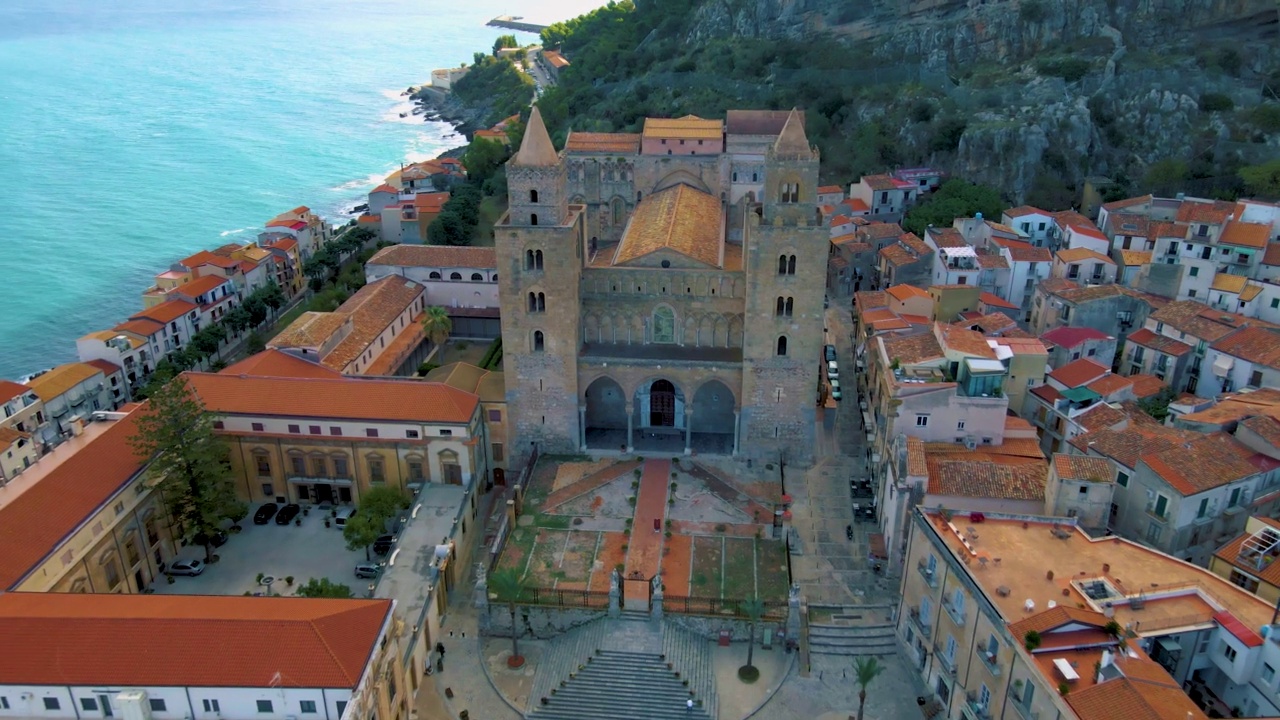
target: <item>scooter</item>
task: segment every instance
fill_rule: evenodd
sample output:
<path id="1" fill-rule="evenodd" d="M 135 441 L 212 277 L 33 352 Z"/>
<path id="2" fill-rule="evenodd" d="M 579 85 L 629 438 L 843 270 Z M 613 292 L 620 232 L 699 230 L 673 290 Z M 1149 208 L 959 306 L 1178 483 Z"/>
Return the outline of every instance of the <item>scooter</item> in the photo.
<path id="1" fill-rule="evenodd" d="M 848 540 L 852 540 L 853 534 L 852 524 L 846 525 L 846 535 Z"/>

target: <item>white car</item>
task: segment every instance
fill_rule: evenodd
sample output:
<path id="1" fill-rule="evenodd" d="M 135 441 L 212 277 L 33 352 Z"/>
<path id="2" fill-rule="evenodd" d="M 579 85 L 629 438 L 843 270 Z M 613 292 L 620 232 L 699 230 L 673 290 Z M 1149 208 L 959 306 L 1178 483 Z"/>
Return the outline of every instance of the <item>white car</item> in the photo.
<path id="1" fill-rule="evenodd" d="M 827 376 L 829 380 L 837 380 L 839 373 L 837 361 L 832 360 L 827 363 Z"/>
<path id="2" fill-rule="evenodd" d="M 838 401 L 842 399 L 842 395 L 840 385 L 837 379 L 830 380 L 831 393 L 831 397 Z"/>
<path id="3" fill-rule="evenodd" d="M 204 563 L 198 559 L 192 559 L 190 560 L 179 560 L 169 565 L 166 571 L 168 575 L 185 576 L 198 576 L 204 571 L 205 567 Z"/>

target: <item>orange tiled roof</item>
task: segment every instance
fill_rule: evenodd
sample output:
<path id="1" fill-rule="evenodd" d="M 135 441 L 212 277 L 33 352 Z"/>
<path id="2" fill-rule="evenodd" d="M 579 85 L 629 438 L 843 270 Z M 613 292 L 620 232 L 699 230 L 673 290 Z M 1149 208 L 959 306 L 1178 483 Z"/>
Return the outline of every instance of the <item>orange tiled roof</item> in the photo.
<path id="1" fill-rule="evenodd" d="M 1126 420 L 1128 416 L 1123 412 L 1113 407 L 1109 403 L 1102 402 L 1097 404 L 1075 417 L 1075 422 L 1087 432 L 1112 427 Z"/>
<path id="2" fill-rule="evenodd" d="M 680 183 L 673 187 L 648 195 L 637 205 L 614 257 L 613 264 L 618 265 L 640 258 L 663 249 L 669 249 L 713 267 L 720 267 L 723 241 L 723 221 L 721 204 L 718 198 Z"/>
<path id="3" fill-rule="evenodd" d="M 1066 695 L 1066 700 L 1080 720 L 1169 720 L 1174 717 L 1180 720 L 1200 720 L 1207 717 L 1182 689 L 1170 677 L 1165 684 L 1156 684 L 1145 679 L 1131 679 L 1121 676 Z"/>
<path id="4" fill-rule="evenodd" d="M 1003 255 L 984 253 L 978 253 L 975 257 L 980 268 L 987 269 L 1009 269 L 1009 264 Z"/>
<path id="5" fill-rule="evenodd" d="M 152 320 L 141 318 L 132 319 L 114 326 L 113 330 L 128 332 L 145 338 L 159 332 L 164 329 L 165 325 Z"/>
<path id="6" fill-rule="evenodd" d="M 1148 374 L 1141 373 L 1128 376 L 1132 383 L 1132 391 L 1135 397 L 1139 399 L 1147 398 L 1160 392 L 1166 387 L 1166 383 L 1158 377 Z"/>
<path id="7" fill-rule="evenodd" d="M 0 427 L 0 449 L 7 449 L 20 440 L 25 440 L 31 437 L 30 433 L 19 431 L 11 427 Z"/>
<path id="8" fill-rule="evenodd" d="M 1280 241 L 1275 241 L 1268 244 L 1262 260 L 1262 264 L 1273 266 L 1280 266 Z"/>
<path id="9" fill-rule="evenodd" d="M 1280 562 L 1264 562 L 1259 565 L 1263 558 L 1256 555 L 1247 555 L 1243 558 L 1240 557 L 1243 544 L 1254 534 L 1247 532 L 1239 535 L 1216 551 L 1214 555 L 1273 586 L 1280 586 Z M 1258 514 L 1257 519 L 1276 530 L 1280 530 L 1280 521 Z"/>
<path id="10" fill-rule="evenodd" d="M 38 482 L 0 508 L 0 589 L 11 588 L 48 555 L 77 527 L 121 489 L 143 466 L 144 457 L 134 451 L 129 439 L 136 431 L 137 416 L 131 413 L 113 424 L 49 472 Z M 26 654 L 2 653 L 1 664 L 7 659 L 26 662 Z M 0 637 L 13 644 L 15 636 L 0 630 Z M 0 593 L 0 600 L 14 596 Z M 136 646 L 128 645 L 130 652 L 136 652 Z M 32 598 L 48 598 L 43 593 Z M 86 656 L 94 653 L 78 653 Z"/>
<path id="11" fill-rule="evenodd" d="M 1126 266 L 1141 266 L 1151 263 L 1153 253 L 1150 251 L 1128 250 L 1120 250 L 1119 252 L 1122 264 Z"/>
<path id="12" fill-rule="evenodd" d="M 1052 371 L 1048 376 L 1057 381 L 1067 388 L 1076 388 L 1087 384 L 1109 373 L 1110 369 L 1089 358 L 1081 358 Z"/>
<path id="13" fill-rule="evenodd" d="M 855 294 L 855 306 L 861 311 L 877 308 L 887 307 L 886 297 L 884 291 L 860 291 Z"/>
<path id="14" fill-rule="evenodd" d="M 904 284 L 900 284 L 886 288 L 885 293 L 900 301 L 904 302 L 911 298 L 921 298 L 930 299 L 928 292 L 914 286 Z"/>
<path id="15" fill-rule="evenodd" d="M 403 380 L 352 378 L 291 378 L 240 376 L 189 372 L 184 375 L 210 413 L 225 414 L 359 420 L 365 419 L 425 423 L 432 422 L 467 423 L 474 413 L 478 400 L 476 396 L 439 383 Z"/>
<path id="16" fill-rule="evenodd" d="M 1214 279 L 1211 285 L 1211 289 L 1228 293 L 1239 294 L 1244 288 L 1248 281 L 1248 277 L 1240 275 L 1232 275 L 1220 272 L 1215 274 Z"/>
<path id="17" fill-rule="evenodd" d="M 904 230 L 896 223 L 873 222 L 859 228 L 858 233 L 869 240 L 882 240 L 892 238 L 899 238 L 904 235 Z"/>
<path id="18" fill-rule="evenodd" d="M 1017 241 L 1009 241 L 999 244 L 1009 251 L 1009 257 L 1015 262 L 1052 262 L 1052 252 L 1047 248 L 1034 246 L 1028 243 Z"/>
<path id="19" fill-rule="evenodd" d="M 842 187 L 838 185 L 826 185 L 817 187 L 817 194 L 828 194 L 843 193 Z"/>
<path id="20" fill-rule="evenodd" d="M 1171 302 L 1151 314 L 1149 318 L 1170 325 L 1176 329 L 1194 337 L 1212 342 L 1221 339 L 1235 330 L 1233 326 L 1224 324 L 1209 318 L 1218 317 L 1232 318 L 1232 313 L 1211 310 L 1208 305 L 1191 300 Z"/>
<path id="21" fill-rule="evenodd" d="M 1234 212 L 1236 203 L 1225 201 L 1208 201 L 1184 200 L 1179 206 L 1176 217 L 1177 222 L 1191 223 L 1223 224 Z"/>
<path id="22" fill-rule="evenodd" d="M 1129 213 L 1115 213 L 1108 216 L 1107 223 L 1112 233 L 1116 235 L 1127 236 L 1146 237 L 1150 230 L 1150 219 L 1144 215 Z"/>
<path id="23" fill-rule="evenodd" d="M 1190 231 L 1190 226 L 1185 224 L 1173 222 L 1159 221 L 1152 221 L 1149 226 L 1148 238 L 1153 239 L 1171 238 L 1176 239 L 1185 239 L 1188 235 Z"/>
<path id="24" fill-rule="evenodd" d="M 927 493 L 935 495 L 995 498 L 1014 500 L 1042 501 L 1045 497 L 1045 490 L 1048 466 L 1041 460 L 1014 462 L 1000 462 L 986 457 L 984 453 L 954 454 L 939 457 L 928 452 L 929 479 Z"/>
<path id="25" fill-rule="evenodd" d="M 5 403 L 31 390 L 27 385 L 5 380 L 0 380 L 0 403 Z"/>
<path id="26" fill-rule="evenodd" d="M 145 309 L 131 316 L 130 320 L 141 319 L 147 319 L 162 324 L 171 322 L 183 316 L 192 311 L 198 310 L 199 306 L 182 299 L 171 299 L 150 308 Z"/>
<path id="27" fill-rule="evenodd" d="M 1154 472 L 1176 490 L 1185 495 L 1194 494 L 1257 474 L 1260 470 L 1247 460 L 1253 453 L 1229 435 L 1217 431 L 1184 444 L 1179 444 L 1165 450 L 1144 454 L 1141 458 Z"/>
<path id="28" fill-rule="evenodd" d="M 191 269 L 207 264 L 222 268 L 230 268 L 236 265 L 237 261 L 228 257 L 220 256 L 208 251 L 200 251 L 179 262 L 182 266 Z"/>
<path id="29" fill-rule="evenodd" d="M 99 359 L 84 361 L 87 365 L 93 366 L 102 372 L 107 376 L 121 372 L 121 367 L 105 360 Z"/>
<path id="30" fill-rule="evenodd" d="M 873 190 L 877 191 L 897 189 L 898 185 L 889 175 L 877 175 L 861 176 L 860 183 L 866 185 Z"/>
<path id="31" fill-rule="evenodd" d="M 1124 376 L 1109 374 L 1087 384 L 1086 387 L 1104 398 L 1107 398 L 1115 393 L 1127 388 L 1131 387 L 1133 383 L 1132 379 Z"/>
<path id="32" fill-rule="evenodd" d="M 589 153 L 627 154 L 632 155 L 638 154 L 642 135 L 633 133 L 597 133 L 571 132 L 566 142 L 565 148 L 566 152 Z"/>
<path id="33" fill-rule="evenodd" d="M 351 318 L 351 331 L 320 360 L 325 366 L 340 372 L 344 370 L 361 356 L 380 335 L 421 297 L 425 295 L 425 286 L 396 275 L 392 275 L 365 285 L 339 307 L 334 314 Z M 410 322 L 417 322 L 416 317 L 410 316 Z"/>
<path id="34" fill-rule="evenodd" d="M 936 326 L 940 336 L 940 344 L 951 350 L 980 358 L 995 359 L 995 353 L 981 333 L 966 328 L 948 324 L 938 323 Z"/>
<path id="35" fill-rule="evenodd" d="M 980 302 L 986 305 L 994 307 L 1001 307 L 1009 309 L 1018 309 L 1018 306 L 989 292 L 983 291 L 979 297 Z"/>
<path id="36" fill-rule="evenodd" d="M 1104 458 L 1094 456 L 1076 455 L 1071 455 L 1059 453 L 1053 456 L 1053 465 L 1058 477 L 1063 480 L 1082 480 L 1105 483 L 1113 481 L 1113 471 L 1111 463 Z"/>
<path id="37" fill-rule="evenodd" d="M 1271 225 L 1231 221 L 1224 229 L 1219 239 L 1219 243 L 1261 249 L 1267 246 L 1271 233 Z"/>
<path id="38" fill-rule="evenodd" d="M 40 399 L 46 403 L 64 394 L 76 386 L 97 376 L 103 372 L 96 367 L 83 362 L 74 362 L 58 366 L 30 380 L 28 384 Z"/>
<path id="39" fill-rule="evenodd" d="M 903 365 L 912 365 L 931 360 L 942 359 L 944 355 L 941 347 L 932 333 L 922 333 L 912 336 L 882 339 L 886 355 L 891 363 L 896 360 Z"/>
<path id="40" fill-rule="evenodd" d="M 323 312 L 309 311 L 303 313 L 268 343 L 268 348 L 317 348 L 325 344 L 348 320 L 347 315 L 336 312 Z"/>
<path id="41" fill-rule="evenodd" d="M 422 267 L 496 269 L 496 253 L 493 247 L 445 246 L 408 244 L 400 244 L 382 248 L 365 264 L 411 267 Z"/>
<path id="42" fill-rule="evenodd" d="M 897 243 L 893 243 L 880 250 L 879 255 L 896 268 L 900 268 L 918 262 L 921 258 L 917 255 L 913 254 L 901 245 Z"/>
<path id="43" fill-rule="evenodd" d="M 1037 285 L 1037 290 L 1045 293 L 1059 295 L 1064 292 L 1071 290 L 1076 290 L 1081 289 L 1079 285 L 1073 281 L 1062 278 L 1055 278 L 1051 277 L 1041 281 Z"/>
<path id="44" fill-rule="evenodd" d="M 329 378 L 339 378 L 342 374 L 324 366 L 279 350 L 267 349 L 227 367 L 220 371 L 220 374 L 233 375 L 249 375 L 265 377 Z"/>
<path id="45" fill-rule="evenodd" d="M 1264 416 L 1257 416 L 1243 420 L 1240 424 L 1250 430 L 1257 434 L 1265 441 L 1274 447 L 1280 448 L 1280 422 L 1273 417 L 1262 415 Z"/>
<path id="46" fill-rule="evenodd" d="M 1062 605 L 1058 605 L 1052 608 L 1045 609 L 1009 625 L 1010 631 L 1018 638 L 1024 637 L 1027 632 L 1034 631 L 1042 634 L 1048 631 L 1074 623 L 1100 628 L 1105 627 L 1109 619 L 1102 614 L 1094 611 L 1069 607 Z M 1055 464 L 1058 457 L 1064 457 L 1060 455 L 1055 455 Z"/>
<path id="47" fill-rule="evenodd" d="M 860 213 L 864 214 L 869 213 L 870 209 L 866 202 L 858 198 L 846 198 L 841 204 L 846 206 L 849 208 L 849 212 Z"/>
<path id="48" fill-rule="evenodd" d="M 1176 357 L 1180 357 L 1192 351 L 1194 347 L 1190 345 L 1156 333 L 1146 328 L 1143 328 L 1130 334 L 1127 339 L 1129 342 L 1147 347 L 1162 353 Z"/>
<path id="49" fill-rule="evenodd" d="M 1271 329 L 1259 327 L 1247 327 L 1236 331 L 1212 344 L 1214 349 L 1249 362 L 1280 369 L 1280 332 Z"/>
<path id="50" fill-rule="evenodd" d="M 939 248 L 958 248 L 969 247 L 963 236 L 959 231 L 954 228 L 946 227 L 942 228 L 934 227 L 926 230 L 926 236 L 930 238 L 934 241 L 934 245 Z"/>
<path id="51" fill-rule="evenodd" d="M 1034 214 L 1045 215 L 1047 216 L 1049 213 L 1036 207 L 1023 205 L 1003 211 L 1005 215 L 1012 218 L 1021 217 Z"/>
<path id="52" fill-rule="evenodd" d="M 1102 207 L 1110 212 L 1126 208 L 1151 202 L 1153 200 L 1153 196 L 1149 194 L 1143 196 L 1115 201 L 1104 204 Z"/>
<path id="53" fill-rule="evenodd" d="M 231 282 L 229 278 L 213 275 L 207 275 L 196 279 L 189 283 L 177 287 L 173 292 L 189 298 L 194 298 Z"/>
<path id="54" fill-rule="evenodd" d="M 175 687 L 332 688 L 354 689 L 358 685 L 391 612 L 392 601 L 246 597 L 43 593 L 10 593 L 0 595 L 0 637 L 24 652 L 0 654 L 0 683 L 13 685 L 159 686 Z M 209 657 L 234 653 L 236 662 L 210 662 Z M 140 637 L 156 640 L 144 653 L 137 648 Z M 68 652 L 74 648 L 92 647 L 92 652 Z"/>
<path id="55" fill-rule="evenodd" d="M 642 135 L 646 138 L 663 139 L 688 139 L 719 140 L 723 137 L 724 128 L 722 120 L 703 119 L 693 115 L 689 115 L 679 118 L 645 118 Z"/>
<path id="56" fill-rule="evenodd" d="M 1080 262 L 1086 260 L 1093 260 L 1113 265 L 1116 263 L 1108 257 L 1088 248 L 1080 247 L 1060 250 L 1057 254 L 1059 260 L 1066 263 Z"/>

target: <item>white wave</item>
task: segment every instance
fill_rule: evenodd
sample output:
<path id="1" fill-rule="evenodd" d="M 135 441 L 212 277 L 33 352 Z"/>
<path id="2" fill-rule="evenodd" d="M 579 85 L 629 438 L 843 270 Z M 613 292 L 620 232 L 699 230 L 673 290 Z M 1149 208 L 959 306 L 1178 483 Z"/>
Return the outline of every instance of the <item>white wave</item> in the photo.
<path id="1" fill-rule="evenodd" d="M 246 232 L 250 228 L 241 228 L 237 229 L 223 231 L 219 233 L 220 237 L 226 237 L 240 234 Z"/>
<path id="2" fill-rule="evenodd" d="M 355 190 L 363 190 L 370 189 L 384 183 L 386 176 L 392 171 L 388 171 L 380 173 L 373 173 L 361 179 L 353 180 L 331 188 L 329 189 L 334 192 L 349 192 Z"/>

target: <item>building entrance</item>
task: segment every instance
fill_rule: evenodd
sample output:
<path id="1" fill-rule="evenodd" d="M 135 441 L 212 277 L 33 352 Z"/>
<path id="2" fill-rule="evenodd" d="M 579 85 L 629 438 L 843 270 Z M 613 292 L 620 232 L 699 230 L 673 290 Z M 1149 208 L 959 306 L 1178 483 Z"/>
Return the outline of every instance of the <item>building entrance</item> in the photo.
<path id="1" fill-rule="evenodd" d="M 650 419 L 649 426 L 654 427 L 675 427 L 675 409 L 676 395 L 675 388 L 672 383 L 663 378 L 652 383 L 650 390 Z"/>

